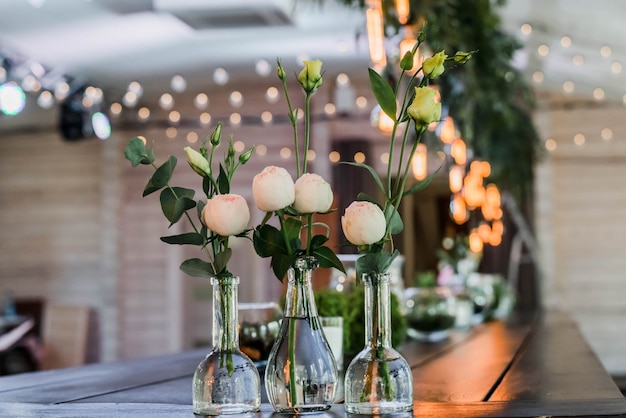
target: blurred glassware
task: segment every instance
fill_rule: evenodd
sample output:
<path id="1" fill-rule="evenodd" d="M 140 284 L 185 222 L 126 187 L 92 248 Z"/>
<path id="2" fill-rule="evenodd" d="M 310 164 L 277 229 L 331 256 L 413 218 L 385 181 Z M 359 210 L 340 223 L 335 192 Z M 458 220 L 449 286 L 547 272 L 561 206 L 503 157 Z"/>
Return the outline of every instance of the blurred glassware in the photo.
<path id="1" fill-rule="evenodd" d="M 273 344 L 278 334 L 283 313 L 278 304 L 274 302 L 266 302 L 264 303 L 239 303 L 239 318 L 240 326 L 239 331 L 240 347 L 241 351 L 248 355 L 258 365 L 266 361 Z"/>
<path id="2" fill-rule="evenodd" d="M 410 337 L 419 341 L 435 342 L 444 340 L 449 336 L 449 332 L 455 325 L 457 310 L 456 300 L 450 288 L 442 286 L 437 286 L 433 287 L 415 287 L 406 289 L 405 296 L 406 315 L 408 326 L 407 333 Z"/>

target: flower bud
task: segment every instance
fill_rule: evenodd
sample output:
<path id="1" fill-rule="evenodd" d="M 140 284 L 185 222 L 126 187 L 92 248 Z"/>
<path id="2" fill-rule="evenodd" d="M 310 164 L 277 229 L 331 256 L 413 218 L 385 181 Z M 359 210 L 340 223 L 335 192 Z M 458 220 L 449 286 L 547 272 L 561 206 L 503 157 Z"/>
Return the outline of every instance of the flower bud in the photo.
<path id="1" fill-rule="evenodd" d="M 183 148 L 187 156 L 188 163 L 195 172 L 204 177 L 211 177 L 211 168 L 207 159 L 199 152 L 188 146 Z"/>
<path id="2" fill-rule="evenodd" d="M 255 176 L 252 183 L 254 201 L 259 209 L 266 212 L 270 212 L 282 209 L 294 203 L 295 197 L 295 185 L 289 173 L 284 168 L 273 166 L 268 166 L 260 173 Z"/>
<path id="3" fill-rule="evenodd" d="M 286 78 L 286 74 L 279 60 L 277 62 L 277 74 L 279 79 L 281 80 L 285 80 Z"/>
<path id="4" fill-rule="evenodd" d="M 295 200 L 293 206 L 300 213 L 323 213 L 328 211 L 332 205 L 333 195 L 330 184 L 325 181 L 322 177 L 316 174 L 308 173 L 304 173 L 295 183 Z"/>
<path id="5" fill-rule="evenodd" d="M 467 52 L 461 51 L 457 51 L 454 57 L 454 61 L 460 64 L 464 64 L 472 58 L 472 54 Z"/>
<path id="6" fill-rule="evenodd" d="M 435 100 L 437 92 L 435 90 L 428 87 L 415 87 L 415 96 L 411 104 L 407 109 L 408 114 L 415 122 L 417 129 L 424 127 L 433 122 L 439 121 L 441 117 L 441 103 L 436 102 Z"/>
<path id="7" fill-rule="evenodd" d="M 349 242 L 357 246 L 374 244 L 384 238 L 386 230 L 386 221 L 383 211 L 375 204 L 365 201 L 354 201 L 346 209 L 344 214 L 341 218 L 342 228 L 345 236 Z"/>
<path id="8" fill-rule="evenodd" d="M 219 145 L 221 137 L 221 130 L 222 126 L 221 122 L 219 122 L 216 127 L 212 134 L 211 133 L 210 141 L 213 146 L 215 146 Z"/>
<path id="9" fill-rule="evenodd" d="M 247 151 L 239 155 L 239 162 L 240 164 L 244 164 L 250 159 L 252 154 L 254 150 L 254 148 L 252 148 Z"/>
<path id="10" fill-rule="evenodd" d="M 440 51 L 433 56 L 428 58 L 424 60 L 422 67 L 424 75 L 429 78 L 432 79 L 440 76 L 445 71 L 444 64 L 447 57 L 444 51 Z"/>
<path id="11" fill-rule="evenodd" d="M 250 219 L 250 212 L 246 201 L 242 196 L 235 194 L 218 194 L 208 201 L 202 211 L 202 220 L 208 229 L 221 236 L 230 236 L 239 234 L 245 230 Z"/>
<path id="12" fill-rule="evenodd" d="M 304 60 L 304 67 L 298 76 L 298 80 L 301 85 L 306 92 L 310 94 L 317 90 L 322 83 L 322 74 L 321 76 L 322 61 L 318 59 L 314 61 Z"/>

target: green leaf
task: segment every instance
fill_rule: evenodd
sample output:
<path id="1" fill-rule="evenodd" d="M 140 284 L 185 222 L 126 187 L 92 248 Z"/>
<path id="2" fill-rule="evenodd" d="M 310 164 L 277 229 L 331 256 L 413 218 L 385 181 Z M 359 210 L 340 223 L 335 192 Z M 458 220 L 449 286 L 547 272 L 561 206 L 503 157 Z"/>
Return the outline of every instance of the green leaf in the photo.
<path id="1" fill-rule="evenodd" d="M 219 174 L 217 179 L 217 183 L 219 190 L 220 194 L 228 194 L 230 190 L 230 186 L 228 176 L 225 171 L 221 163 L 219 166 Z"/>
<path id="2" fill-rule="evenodd" d="M 222 251 L 217 253 L 215 256 L 214 263 L 216 274 L 218 274 L 226 270 L 227 264 L 232 254 L 232 248 L 227 248 Z"/>
<path id="3" fill-rule="evenodd" d="M 356 260 L 356 270 L 357 278 L 359 281 L 364 274 L 373 274 L 373 275 L 387 272 L 394 259 L 399 255 L 399 251 L 395 249 L 394 253 L 381 252 L 364 254 Z"/>
<path id="4" fill-rule="evenodd" d="M 125 149 L 125 157 L 131 162 L 131 166 L 135 167 L 140 164 L 149 165 L 153 163 L 155 159 L 152 148 L 148 153 L 145 144 L 139 137 L 133 137 L 128 143 Z"/>
<path id="5" fill-rule="evenodd" d="M 204 243 L 204 239 L 202 235 L 198 233 L 194 232 L 186 233 L 177 235 L 161 237 L 161 241 L 170 244 L 175 244 L 182 245 L 186 244 L 202 246 Z"/>
<path id="6" fill-rule="evenodd" d="M 395 122 L 397 109 L 396 97 L 391 87 L 382 76 L 369 67 L 369 78 L 372 91 L 377 101 L 384 113 L 388 115 Z"/>
<path id="7" fill-rule="evenodd" d="M 384 187 L 382 182 L 378 174 L 374 169 L 374 168 L 366 164 L 353 162 L 344 162 L 344 164 L 353 165 L 351 166 L 360 167 L 366 169 L 371 175 L 373 178 L 376 184 L 379 188 L 383 195 L 386 195 Z"/>
<path id="8" fill-rule="evenodd" d="M 318 259 L 320 267 L 327 268 L 335 268 L 339 270 L 345 274 L 345 269 L 342 263 L 336 255 L 329 247 L 321 246 L 313 250 L 312 254 Z"/>
<path id="9" fill-rule="evenodd" d="M 442 165 L 434 172 L 421 182 L 417 183 L 403 193 L 403 196 L 406 196 L 414 194 L 426 188 L 434 179 L 438 174 L 441 169 L 442 169 L 443 165 Z"/>
<path id="10" fill-rule="evenodd" d="M 180 269 L 185 273 L 191 276 L 196 277 L 209 277 L 218 274 L 214 270 L 211 264 L 203 260 L 196 258 L 186 260 L 180 265 Z"/>
<path id="11" fill-rule="evenodd" d="M 200 219 L 203 226 L 204 226 L 204 223 L 202 221 L 202 214 L 203 210 L 206 205 L 206 202 L 199 200 L 197 203 L 197 211 L 198 219 Z M 206 236 L 205 234 L 204 236 Z"/>
<path id="12" fill-rule="evenodd" d="M 173 224 L 179 221 L 186 210 L 192 209 L 196 206 L 196 202 L 193 199 L 195 193 L 194 190 L 178 187 L 164 188 L 160 195 L 160 202 L 163 213 L 168 220 Z"/>
<path id="13" fill-rule="evenodd" d="M 283 229 L 285 234 L 287 238 L 290 242 L 295 239 L 299 239 L 302 226 L 302 221 L 298 218 L 293 218 L 289 217 L 291 218 L 286 218 L 283 224 Z"/>
<path id="14" fill-rule="evenodd" d="M 177 163 L 176 157 L 170 156 L 167 161 L 162 164 L 154 173 L 145 188 L 143 192 L 144 197 L 154 192 L 159 190 L 167 185 L 170 180 Z"/>
<path id="15" fill-rule="evenodd" d="M 259 256 L 264 258 L 280 254 L 285 254 L 287 253 L 283 236 L 279 230 L 273 226 L 268 224 L 264 224 L 256 229 L 253 234 L 253 245 L 256 252 Z"/>
<path id="16" fill-rule="evenodd" d="M 326 242 L 328 241 L 328 237 L 324 235 L 319 234 L 312 237 L 311 240 L 309 250 L 313 250 L 320 247 Z"/>
<path id="17" fill-rule="evenodd" d="M 271 265 L 273 271 L 276 277 L 282 282 L 289 269 L 295 261 L 297 257 L 295 254 L 288 255 L 286 254 L 279 253 L 272 256 Z"/>
<path id="18" fill-rule="evenodd" d="M 360 192 L 357 196 L 357 201 L 365 201 L 378 205 L 377 201 L 374 198 L 363 192 Z"/>
<path id="19" fill-rule="evenodd" d="M 385 209 L 385 217 L 387 225 L 388 232 L 391 234 L 397 234 L 403 231 L 403 222 L 400 215 L 398 210 L 396 210 L 392 205 L 388 205 Z"/>

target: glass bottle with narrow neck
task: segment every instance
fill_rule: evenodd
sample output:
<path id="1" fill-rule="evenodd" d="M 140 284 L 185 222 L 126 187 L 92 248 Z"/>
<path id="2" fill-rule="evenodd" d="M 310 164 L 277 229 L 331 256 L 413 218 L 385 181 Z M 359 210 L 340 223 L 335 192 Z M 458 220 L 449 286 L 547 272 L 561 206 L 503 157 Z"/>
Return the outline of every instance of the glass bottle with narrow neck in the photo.
<path id="1" fill-rule="evenodd" d="M 328 410 L 334 401 L 337 388 L 338 376 L 335 359 L 321 327 L 315 303 L 311 280 L 313 270 L 319 265 L 315 257 L 300 257 L 288 271 L 288 286 L 284 314 L 279 334 L 269 355 L 265 376 L 265 383 L 269 401 L 277 412 L 295 414 Z"/>
<path id="2" fill-rule="evenodd" d="M 390 292 L 389 288 L 390 274 L 383 273 L 374 275 L 364 274 L 363 279 L 365 290 L 364 310 L 365 318 L 365 346 L 362 351 L 355 356 L 346 370 L 345 381 L 345 410 L 349 413 L 372 415 L 405 412 L 413 411 L 413 385 L 411 369 L 406 361 L 391 345 L 391 325 Z"/>
<path id="3" fill-rule="evenodd" d="M 216 276 L 211 278 L 213 293 L 212 350 L 198 366 L 195 372 L 193 382 L 193 409 L 195 415 L 213 415 L 236 414 L 259 411 L 261 402 L 260 393 L 260 378 L 257 369 L 250 359 L 239 348 L 238 321 L 238 290 L 239 278 L 235 276 Z"/>

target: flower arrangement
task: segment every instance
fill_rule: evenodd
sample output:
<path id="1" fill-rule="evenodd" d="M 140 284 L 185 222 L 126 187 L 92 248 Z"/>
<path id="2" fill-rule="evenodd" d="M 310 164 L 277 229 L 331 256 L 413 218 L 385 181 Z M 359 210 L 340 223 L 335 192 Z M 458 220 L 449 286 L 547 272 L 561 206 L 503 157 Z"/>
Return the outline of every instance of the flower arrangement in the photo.
<path id="1" fill-rule="evenodd" d="M 184 148 L 189 166 L 202 177 L 202 186 L 205 196 L 195 200 L 195 190 L 171 185 L 170 181 L 177 163 L 177 158 L 172 155 L 158 167 L 155 162 L 154 147 L 148 149 L 143 138 L 135 137 L 130 140 L 125 149 L 125 156 L 134 168 L 139 165 L 151 165 L 155 170 L 144 189 L 143 193 L 144 197 L 160 190 L 160 202 L 162 211 L 171 226 L 185 217 L 191 226 L 192 231 L 174 235 L 161 237 L 162 241 L 169 244 L 198 246 L 206 254 L 206 259 L 192 258 L 182 262 L 180 269 L 188 275 L 196 277 L 215 277 L 228 278 L 234 276 L 228 269 L 228 262 L 233 252 L 229 245 L 230 236 L 245 237 L 251 231 L 248 227 L 250 212 L 246 201 L 241 195 L 230 193 L 231 180 L 238 168 L 247 163 L 255 149 L 253 147 L 237 155 L 231 137 L 223 160 L 219 165 L 218 171 L 213 168 L 216 150 L 221 145 L 221 123 L 217 124 L 207 143 L 206 139 L 198 152 L 189 146 Z M 227 368 L 229 375 L 233 373 L 234 366 L 231 351 L 221 358 L 222 364 Z M 222 291 L 219 295 L 219 306 L 225 307 L 233 305 L 233 301 L 224 299 L 229 297 L 230 292 Z M 224 344 L 234 338 L 226 328 L 220 337 Z M 226 279 L 222 285 L 227 286 L 232 284 Z M 229 318 L 225 317 L 224 322 L 230 322 Z"/>
<path id="2" fill-rule="evenodd" d="M 401 232 L 404 226 L 398 210 L 403 197 L 414 194 L 423 189 L 429 184 L 437 173 L 432 174 L 426 179 L 408 189 L 406 187 L 412 160 L 422 136 L 430 124 L 441 119 L 441 103 L 437 101 L 437 91 L 428 86 L 429 81 L 438 77 L 445 72 L 445 64 L 452 63 L 463 64 L 471 58 L 471 53 L 458 52 L 450 58 L 443 50 L 424 60 L 421 68 L 422 78 L 418 80 L 419 70 L 410 75 L 407 72 L 413 69 L 415 53 L 426 37 L 421 32 L 415 46 L 402 57 L 400 64 L 401 72 L 393 89 L 380 74 L 373 69 L 369 69 L 370 84 L 375 97 L 383 112 L 393 120 L 389 148 L 386 181 L 382 180 L 376 171 L 369 165 L 362 163 L 347 163 L 367 169 L 385 199 L 381 204 L 372 197 L 362 192 L 346 209 L 341 219 L 342 229 L 347 240 L 358 248 L 359 253 L 363 254 L 356 262 L 357 277 L 362 277 L 363 273 L 377 274 L 386 272 L 394 259 L 399 253 L 394 247 L 393 236 Z M 392 163 L 397 141 L 401 141 L 401 151 L 395 171 Z M 412 124 L 416 135 L 411 145 L 409 133 Z M 400 139 L 398 138 L 401 124 L 407 124 Z"/>
<path id="3" fill-rule="evenodd" d="M 266 216 L 253 233 L 254 249 L 261 258 L 271 257 L 271 267 L 276 277 L 282 281 L 289 268 L 293 265 L 297 258 L 303 256 L 313 256 L 318 260 L 320 267 L 334 267 L 344 272 L 343 265 L 331 248 L 325 245 L 329 237 L 330 228 L 322 222 L 314 222 L 313 218 L 315 214 L 324 214 L 330 212 L 333 199 L 333 194 L 330 184 L 317 174 L 307 172 L 307 157 L 310 145 L 310 128 L 311 124 L 310 111 L 311 97 L 323 83 L 321 60 L 304 61 L 304 67 L 297 77 L 298 82 L 305 96 L 304 121 L 304 141 L 302 145 L 298 129 L 298 109 L 294 109 L 291 102 L 287 85 L 287 74 L 278 59 L 277 64 L 277 75 L 281 81 L 288 108 L 288 116 L 294 132 L 293 136 L 297 181 L 293 181 L 288 171 L 282 167 L 268 166 L 253 178 L 253 195 L 255 203 L 260 210 L 266 212 Z M 314 227 L 323 227 L 327 234 L 314 234 Z M 268 223 L 272 217 L 278 218 L 279 228 Z"/>

